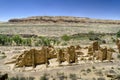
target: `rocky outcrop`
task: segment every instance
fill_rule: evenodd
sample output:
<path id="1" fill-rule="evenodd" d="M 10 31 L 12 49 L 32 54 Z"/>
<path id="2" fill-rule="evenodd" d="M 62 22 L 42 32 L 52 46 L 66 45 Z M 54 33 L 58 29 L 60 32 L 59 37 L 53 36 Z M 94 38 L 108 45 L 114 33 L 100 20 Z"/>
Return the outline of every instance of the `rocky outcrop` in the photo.
<path id="1" fill-rule="evenodd" d="M 46 23 L 57 24 L 55 23 L 59 24 L 62 24 L 73 23 L 71 24 L 76 23 L 76 24 L 83 23 L 94 23 L 109 24 L 120 24 L 120 20 L 106 20 L 98 19 L 94 19 L 83 17 L 77 17 L 63 16 L 35 16 L 31 17 L 18 19 L 11 19 L 7 22 L 14 23 L 31 23 L 36 24 L 37 23 L 41 24 L 42 23 L 43 24 L 44 23 L 48 24 Z"/>

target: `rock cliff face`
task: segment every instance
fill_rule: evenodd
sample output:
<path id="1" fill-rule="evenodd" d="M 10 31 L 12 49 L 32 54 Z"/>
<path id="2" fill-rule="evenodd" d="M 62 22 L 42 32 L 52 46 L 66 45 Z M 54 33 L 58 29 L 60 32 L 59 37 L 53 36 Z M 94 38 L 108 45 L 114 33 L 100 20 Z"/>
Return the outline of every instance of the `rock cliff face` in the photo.
<path id="1" fill-rule="evenodd" d="M 51 23 L 56 24 L 62 24 L 77 23 L 94 23 L 109 24 L 120 24 L 120 20 L 106 20 L 98 19 L 94 19 L 83 17 L 77 17 L 63 16 L 35 16 L 31 17 L 18 19 L 11 19 L 7 22 L 12 23 L 31 23 L 35 24 L 40 23 L 48 23 L 53 24 Z"/>

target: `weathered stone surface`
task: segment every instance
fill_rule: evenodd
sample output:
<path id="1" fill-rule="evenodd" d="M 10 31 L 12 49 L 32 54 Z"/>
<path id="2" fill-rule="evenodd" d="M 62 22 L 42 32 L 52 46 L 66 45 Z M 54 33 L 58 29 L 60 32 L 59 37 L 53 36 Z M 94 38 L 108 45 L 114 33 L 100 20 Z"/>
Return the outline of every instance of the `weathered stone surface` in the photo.
<path id="1" fill-rule="evenodd" d="M 76 60 L 75 47 L 73 46 L 71 46 L 67 48 L 67 59 L 65 59 L 69 62 L 67 63 L 74 63 Z"/>
<path id="2" fill-rule="evenodd" d="M 112 52 L 108 51 L 107 52 L 107 60 L 110 61 L 112 60 Z"/>
<path id="3" fill-rule="evenodd" d="M 93 49 L 93 51 L 94 53 L 97 49 L 98 51 L 100 47 L 98 41 L 94 41 L 92 45 Z"/>
<path id="4" fill-rule="evenodd" d="M 85 54 L 81 51 L 82 47 L 78 45 L 76 46 L 75 47 L 75 53 L 77 56 L 79 55 L 83 55 Z"/>
<path id="5" fill-rule="evenodd" d="M 93 44 L 88 47 L 88 55 L 91 55 L 89 56 L 96 55 L 94 54 L 96 50 L 97 52 L 100 48 L 100 44 L 99 46 L 98 41 L 95 41 L 92 43 Z"/>
<path id="6" fill-rule="evenodd" d="M 99 41 L 94 41 L 91 46 L 88 47 L 88 54 L 89 56 L 93 56 L 93 60 L 96 59 L 96 60 L 100 60 L 101 61 L 106 60 L 110 61 L 112 58 L 112 53 L 116 51 L 115 50 L 111 48 L 107 48 L 106 46 L 102 47 L 101 48 L 98 42 Z"/>
<path id="7" fill-rule="evenodd" d="M 15 63 L 16 67 L 31 66 L 35 67 L 36 65 L 41 64 L 46 64 L 46 67 L 49 63 L 48 59 L 55 58 L 57 57 L 55 53 L 54 47 L 50 46 L 45 46 L 43 47 L 39 50 L 33 49 L 28 50 L 30 51 L 25 50 L 21 55 L 16 55 L 18 56 L 14 58 L 13 61 L 7 62 L 6 63 L 6 64 Z"/>
<path id="8" fill-rule="evenodd" d="M 109 47 L 107 50 L 108 51 L 112 52 L 116 52 L 114 49 Z"/>
<path id="9" fill-rule="evenodd" d="M 52 46 L 48 46 L 47 51 L 48 55 L 48 59 L 55 58 L 57 58 L 57 54 L 54 47 Z"/>
<path id="10" fill-rule="evenodd" d="M 59 49 L 59 51 L 57 55 L 57 60 L 59 63 L 60 64 L 65 61 L 65 55 L 62 49 Z"/>
<path id="11" fill-rule="evenodd" d="M 107 47 L 102 47 L 104 48 L 100 48 L 97 52 L 96 50 L 93 54 L 93 57 L 97 59 L 95 60 L 100 60 L 101 61 L 106 60 L 111 61 L 112 60 L 112 56 L 113 52 L 107 49 Z"/>
<path id="12" fill-rule="evenodd" d="M 93 53 L 93 48 L 94 47 L 90 46 L 88 48 L 88 55 L 91 55 L 89 56 L 93 55 L 94 51 Z"/>
<path id="13" fill-rule="evenodd" d="M 24 53 L 19 56 L 16 62 L 16 66 L 18 67 L 29 66 L 33 66 L 34 67 L 38 64 L 46 63 L 46 59 L 47 55 L 46 57 L 47 54 L 45 49 L 40 50 L 32 49 L 29 51 L 24 51 Z"/>
<path id="14" fill-rule="evenodd" d="M 77 53 L 75 51 L 75 47 L 73 46 L 69 46 L 71 47 L 67 47 L 64 51 L 61 49 L 59 51 L 57 55 L 57 59 L 59 63 L 66 61 L 70 64 L 70 63 L 74 63 L 77 62 Z"/>

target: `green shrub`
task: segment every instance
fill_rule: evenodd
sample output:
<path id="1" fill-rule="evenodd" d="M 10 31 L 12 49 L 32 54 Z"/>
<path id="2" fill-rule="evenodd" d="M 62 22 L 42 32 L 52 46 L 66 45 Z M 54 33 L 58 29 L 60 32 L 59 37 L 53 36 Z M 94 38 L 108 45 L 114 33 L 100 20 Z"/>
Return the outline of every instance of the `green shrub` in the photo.
<path id="1" fill-rule="evenodd" d="M 28 80 L 35 80 L 35 78 L 33 77 L 28 77 Z"/>
<path id="2" fill-rule="evenodd" d="M 25 77 L 21 77 L 17 80 L 27 80 Z"/>
<path id="3" fill-rule="evenodd" d="M 92 80 L 96 80 L 97 79 L 93 77 Z"/>
<path id="4" fill-rule="evenodd" d="M 64 75 L 60 75 L 59 78 L 59 80 L 64 80 L 65 76 Z"/>
<path id="5" fill-rule="evenodd" d="M 118 53 L 117 58 L 120 59 L 120 54 L 119 55 Z"/>
<path id="6" fill-rule="evenodd" d="M 114 67 L 111 67 L 111 69 L 114 69 Z"/>
<path id="7" fill-rule="evenodd" d="M 116 34 L 117 37 L 120 37 L 120 29 Z"/>
<path id="8" fill-rule="evenodd" d="M 119 73 L 116 77 L 116 80 L 120 80 L 120 75 Z"/>
<path id="9" fill-rule="evenodd" d="M 19 35 L 15 35 L 11 37 L 10 37 L 6 35 L 0 35 L 0 45 L 2 46 L 6 46 L 10 45 L 10 46 L 14 44 L 15 42 L 15 45 L 20 46 L 22 45 L 27 46 L 31 46 L 31 42 L 32 44 L 31 39 L 32 38 L 28 38 L 24 39 Z"/>
<path id="10" fill-rule="evenodd" d="M 60 41 L 58 39 L 54 38 L 55 39 L 51 39 L 51 43 L 54 45 L 59 45 L 60 43 Z"/>
<path id="11" fill-rule="evenodd" d="M 13 40 L 16 44 L 18 46 L 22 44 L 22 40 L 21 36 L 17 35 L 16 35 L 12 37 Z"/>
<path id="12" fill-rule="evenodd" d="M 12 77 L 7 80 L 28 80 L 26 77 L 21 77 L 15 76 L 17 77 Z M 29 80 L 34 80 L 33 78 L 29 78 Z"/>
<path id="13" fill-rule="evenodd" d="M 96 69 L 95 66 L 92 66 L 92 69 Z"/>
<path id="14" fill-rule="evenodd" d="M 69 41 L 71 39 L 70 36 L 69 36 L 65 34 L 66 35 L 64 35 L 60 38 L 65 41 Z"/>
<path id="15" fill-rule="evenodd" d="M 101 70 L 100 71 L 96 71 L 95 74 L 95 75 L 99 76 L 103 76 L 103 74 Z"/>
<path id="16" fill-rule="evenodd" d="M 85 72 L 85 69 L 82 69 L 81 72 Z"/>
<path id="17" fill-rule="evenodd" d="M 104 66 L 102 69 L 103 70 L 105 70 Z"/>
<path id="18" fill-rule="evenodd" d="M 10 80 L 18 80 L 18 78 L 12 77 L 10 78 L 8 79 Z"/>
<path id="19" fill-rule="evenodd" d="M 48 80 L 47 75 L 45 74 L 42 76 L 41 76 L 40 80 Z"/>
<path id="20" fill-rule="evenodd" d="M 76 74 L 71 74 L 68 76 L 72 79 L 70 80 L 77 80 L 77 78 Z"/>
<path id="21" fill-rule="evenodd" d="M 9 45 L 13 44 L 12 43 L 12 39 L 9 37 L 5 35 L 0 35 L 0 45 L 4 46 Z"/>
<path id="22" fill-rule="evenodd" d="M 88 68 L 86 71 L 88 72 L 86 73 L 90 73 L 91 71 L 92 70 Z"/>
<path id="23" fill-rule="evenodd" d="M 116 42 L 116 39 L 113 37 L 111 37 L 112 42 Z"/>
<path id="24" fill-rule="evenodd" d="M 104 77 L 100 77 L 96 80 L 105 80 L 105 78 Z"/>
<path id="25" fill-rule="evenodd" d="M 62 72 L 57 72 L 56 74 L 58 75 L 56 76 L 63 75 L 65 74 Z"/>
<path id="26" fill-rule="evenodd" d="M 67 42 L 64 42 L 60 45 L 65 46 L 67 45 Z"/>
<path id="27" fill-rule="evenodd" d="M 87 75 L 84 71 L 83 75 L 86 76 Z"/>
<path id="28" fill-rule="evenodd" d="M 63 72 L 57 72 L 57 76 L 59 79 L 60 80 L 64 80 L 65 77 L 66 79 L 66 77 Z"/>
<path id="29" fill-rule="evenodd" d="M 88 36 L 89 40 L 94 41 L 95 40 L 99 40 L 100 41 L 101 40 L 99 35 L 97 33 L 96 35 L 94 31 L 91 31 L 87 34 L 90 34 Z"/>
<path id="30" fill-rule="evenodd" d="M 40 38 L 39 43 L 41 43 L 41 45 L 45 46 L 49 46 L 51 42 L 51 40 L 49 38 L 45 37 L 38 37 Z"/>
<path id="31" fill-rule="evenodd" d="M 94 35 L 95 34 L 94 31 L 91 31 L 87 33 L 90 35 Z"/>
<path id="32" fill-rule="evenodd" d="M 22 39 L 22 45 L 27 46 L 31 46 L 32 44 L 32 40 L 29 38 L 25 39 Z"/>
<path id="33" fill-rule="evenodd" d="M 120 68 L 117 69 L 120 70 Z"/>
<path id="34" fill-rule="evenodd" d="M 93 41 L 96 40 L 100 41 L 101 40 L 98 36 L 94 35 L 90 35 L 89 38 L 89 40 Z"/>

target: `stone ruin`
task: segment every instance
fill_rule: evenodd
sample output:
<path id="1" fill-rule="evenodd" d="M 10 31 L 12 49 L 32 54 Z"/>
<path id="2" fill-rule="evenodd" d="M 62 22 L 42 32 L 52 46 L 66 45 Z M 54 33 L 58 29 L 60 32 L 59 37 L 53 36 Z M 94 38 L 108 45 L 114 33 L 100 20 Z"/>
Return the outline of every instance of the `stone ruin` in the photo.
<path id="1" fill-rule="evenodd" d="M 49 59 L 56 58 L 57 58 L 57 60 L 59 63 L 60 64 L 63 62 L 67 61 L 69 63 L 67 64 L 76 63 L 78 62 L 78 56 L 80 57 L 82 57 L 78 55 L 85 55 L 83 54 L 85 53 L 81 52 L 82 46 L 81 48 L 78 44 L 75 48 L 75 46 L 70 46 L 66 48 L 62 48 L 56 49 L 54 47 L 50 46 L 45 46 L 40 49 L 41 50 L 32 49 L 28 51 L 26 49 L 21 55 L 17 56 L 17 57 L 15 61 L 12 63 L 15 63 L 15 66 L 18 67 L 31 66 L 36 67 L 36 65 L 42 64 L 46 64 L 46 68 L 49 64 Z M 112 53 L 114 50 L 115 49 L 104 47 L 100 47 L 99 43 L 96 41 L 92 43 L 92 45 L 87 48 L 84 49 L 88 50 L 88 54 L 87 52 L 88 57 L 92 57 L 91 56 L 93 57 L 93 61 L 95 60 L 99 60 L 101 61 L 106 60 L 111 61 L 112 57 Z M 8 64 L 12 62 L 7 62 L 9 63 L 5 63 Z"/>
<path id="2" fill-rule="evenodd" d="M 16 67 L 31 66 L 36 67 L 36 65 L 41 64 L 46 64 L 47 67 L 49 63 L 49 59 L 54 58 L 56 58 L 56 55 L 54 51 L 54 48 L 50 46 L 46 47 L 42 47 L 42 49 L 38 50 L 34 49 L 28 50 L 30 51 L 25 50 L 21 55 L 17 56 L 16 60 L 12 62 L 8 62 L 5 64 L 14 63 L 15 63 L 15 67 Z"/>
<path id="3" fill-rule="evenodd" d="M 98 42 L 99 41 L 94 41 L 92 44 L 93 53 L 94 52 L 96 51 L 99 50 L 100 46 Z"/>
<path id="4" fill-rule="evenodd" d="M 95 56 L 93 57 L 97 59 L 95 60 L 99 60 L 103 62 L 103 60 L 106 60 L 111 61 L 112 57 L 112 52 L 107 49 L 107 47 L 103 47 L 105 48 L 100 48 L 99 50 L 95 52 L 93 56 Z"/>
<path id="5" fill-rule="evenodd" d="M 82 47 L 78 45 L 75 47 L 75 52 L 77 56 L 82 55 L 85 53 L 81 52 Z"/>
<path id="6" fill-rule="evenodd" d="M 93 44 L 88 47 L 88 53 L 89 55 L 93 55 L 94 52 L 99 50 L 100 49 L 100 45 L 99 45 L 98 41 L 94 41 L 95 42 L 91 43 Z"/>
<path id="7" fill-rule="evenodd" d="M 44 48 L 41 50 L 32 49 L 28 51 L 24 51 L 24 53 L 19 56 L 16 61 L 16 67 L 30 66 L 33 66 L 34 67 L 39 64 L 47 64 L 48 66 L 49 62 L 48 61 L 47 48 Z"/>
<path id="8" fill-rule="evenodd" d="M 106 60 L 110 61 L 112 58 L 112 53 L 116 51 L 115 50 L 111 48 L 107 48 L 106 46 L 104 47 L 100 47 L 99 43 L 96 41 L 94 41 L 91 46 L 88 47 L 88 54 L 89 56 L 93 56 L 93 60 L 96 60 L 94 59 L 99 60 L 101 61 Z"/>
<path id="9" fill-rule="evenodd" d="M 77 56 L 75 52 L 75 47 L 73 46 L 69 46 L 71 47 L 67 47 L 65 50 L 59 49 L 57 56 L 57 60 L 59 63 L 59 64 L 65 61 L 67 61 L 70 65 L 70 63 L 74 63 L 77 62 Z"/>

